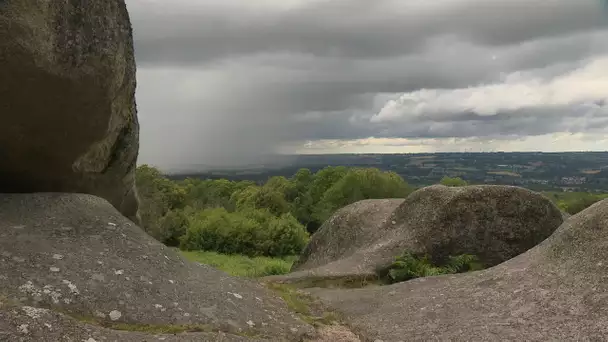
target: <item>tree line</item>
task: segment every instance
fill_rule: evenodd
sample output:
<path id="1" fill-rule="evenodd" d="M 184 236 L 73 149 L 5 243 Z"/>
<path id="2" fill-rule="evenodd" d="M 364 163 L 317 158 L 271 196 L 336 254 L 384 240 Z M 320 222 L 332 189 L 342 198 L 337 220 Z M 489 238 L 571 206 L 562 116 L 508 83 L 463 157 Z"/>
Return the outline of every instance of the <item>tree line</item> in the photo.
<path id="1" fill-rule="evenodd" d="M 363 199 L 388 198 L 404 198 L 413 190 L 403 178 L 393 172 L 387 172 L 374 168 L 327 167 L 314 173 L 307 169 L 300 169 L 290 178 L 280 176 L 272 177 L 261 186 L 250 181 L 206 180 L 189 178 L 182 181 L 172 181 L 162 175 L 158 169 L 143 164 L 137 168 L 136 179 L 141 205 L 142 226 L 150 235 L 169 246 L 179 247 L 184 250 L 205 250 L 228 254 L 241 254 L 251 256 L 285 256 L 298 254 L 305 246 L 309 238 L 337 209 Z"/>
<path id="2" fill-rule="evenodd" d="M 327 167 L 314 173 L 307 169 L 300 169 L 290 178 L 280 176 L 270 177 L 262 186 L 251 181 L 207 180 L 190 178 L 176 182 L 164 177 L 158 169 L 147 165 L 137 167 L 136 179 L 141 205 L 140 210 L 143 228 L 152 236 L 166 245 L 188 250 L 201 250 L 229 254 L 280 257 L 299 254 L 308 242 L 310 234 L 314 233 L 337 209 L 364 199 L 404 198 L 414 190 L 402 177 L 395 173 L 372 168 Z M 583 193 L 560 194 L 548 193 L 549 197 L 564 211 L 575 214 L 604 197 L 596 195 Z M 464 186 L 468 184 L 463 179 L 444 177 L 440 183 L 447 186 Z"/>

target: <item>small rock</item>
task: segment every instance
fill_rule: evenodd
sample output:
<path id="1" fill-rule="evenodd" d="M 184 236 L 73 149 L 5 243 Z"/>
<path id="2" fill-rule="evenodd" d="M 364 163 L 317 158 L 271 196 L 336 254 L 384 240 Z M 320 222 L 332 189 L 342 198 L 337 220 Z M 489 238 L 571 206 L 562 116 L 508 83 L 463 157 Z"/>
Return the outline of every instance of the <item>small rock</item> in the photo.
<path id="1" fill-rule="evenodd" d="M 120 311 L 114 310 L 109 313 L 110 320 L 115 321 L 121 318 L 122 314 Z"/>
<path id="2" fill-rule="evenodd" d="M 28 334 L 29 332 L 28 326 L 27 324 L 23 324 L 19 326 L 19 331 L 24 334 Z"/>
<path id="3" fill-rule="evenodd" d="M 111 226 L 115 227 L 118 225 L 112 222 L 108 222 L 108 225 Z"/>
<path id="4" fill-rule="evenodd" d="M 252 321 L 250 320 L 246 322 L 250 327 L 254 327 L 255 325 L 256 324 Z"/>
<path id="5" fill-rule="evenodd" d="M 53 254 L 53 259 L 60 260 L 64 258 L 64 256 L 60 254 Z"/>
<path id="6" fill-rule="evenodd" d="M 55 267 L 51 267 L 48 269 L 52 272 L 59 272 L 60 270 L 59 268 Z"/>
<path id="7" fill-rule="evenodd" d="M 125 272 L 122 270 L 116 270 L 115 273 L 117 275 L 121 275 Z"/>

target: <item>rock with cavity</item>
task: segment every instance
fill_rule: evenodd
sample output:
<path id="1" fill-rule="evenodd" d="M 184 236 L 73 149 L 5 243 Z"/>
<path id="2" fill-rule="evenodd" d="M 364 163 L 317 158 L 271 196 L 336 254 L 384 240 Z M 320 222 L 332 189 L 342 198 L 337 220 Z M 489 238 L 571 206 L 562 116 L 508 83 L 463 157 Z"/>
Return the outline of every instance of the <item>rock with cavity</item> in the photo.
<path id="1" fill-rule="evenodd" d="M 0 2 L 0 105 L 2 116 L 0 127 L 0 192 L 22 193 L 37 192 L 73 192 L 94 194 L 106 199 L 126 216 L 137 222 L 138 201 L 134 185 L 134 173 L 138 151 L 139 128 L 134 97 L 136 83 L 132 31 L 124 0 L 90 1 L 5 0 Z"/>
<path id="2" fill-rule="evenodd" d="M 363 335 L 366 340 L 403 341 L 605 341 L 608 336 L 608 313 L 606 309 L 608 261 L 608 200 L 603 200 L 565 221 L 549 238 L 521 255 L 486 270 L 462 274 L 420 278 L 388 286 L 349 290 L 314 289 L 308 290 L 345 315 L 353 329 Z"/>

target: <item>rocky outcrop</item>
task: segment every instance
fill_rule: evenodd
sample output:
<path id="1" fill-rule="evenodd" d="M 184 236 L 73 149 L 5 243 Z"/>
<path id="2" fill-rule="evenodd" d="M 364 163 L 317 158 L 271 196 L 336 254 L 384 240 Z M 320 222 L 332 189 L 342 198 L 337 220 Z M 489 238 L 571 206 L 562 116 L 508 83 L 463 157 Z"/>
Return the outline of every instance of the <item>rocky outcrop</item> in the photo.
<path id="1" fill-rule="evenodd" d="M 105 198 L 130 219 L 137 221 L 138 202 L 134 186 L 134 172 L 138 151 L 138 123 L 134 98 L 135 86 L 135 66 L 131 27 L 124 0 L 88 1 L 5 0 L 0 3 L 0 106 L 2 121 L 0 127 L 0 192 L 76 192 L 93 194 Z"/>
<path id="2" fill-rule="evenodd" d="M 49 323 L 49 330 L 78 341 L 86 340 L 85 331 L 95 340 L 114 340 L 128 333 L 116 331 L 140 331 L 132 337 L 124 340 L 143 341 L 160 331 L 200 331 L 208 334 L 220 332 L 234 337 L 251 337 L 266 338 L 273 341 L 297 341 L 315 331 L 292 313 L 278 296 L 257 282 L 233 277 L 208 266 L 187 262 L 179 254 L 155 241 L 117 211 L 105 200 L 90 195 L 74 194 L 16 194 L 0 196 L 0 334 L 8 334 L 10 341 L 39 341 Z"/>
<path id="3" fill-rule="evenodd" d="M 292 271 L 312 269 L 347 257 L 369 246 L 370 242 L 376 241 L 385 237 L 388 219 L 391 213 L 403 203 L 405 199 L 371 199 L 357 202 L 340 209 L 313 235 L 310 241 L 292 267 Z"/>
<path id="4" fill-rule="evenodd" d="M 357 280 L 372 279 L 396 257 L 405 251 L 416 254 L 427 254 L 438 264 L 451 255 L 470 254 L 476 255 L 487 266 L 492 266 L 517 256 L 544 240 L 563 222 L 561 212 L 550 200 L 539 194 L 522 188 L 506 186 L 485 186 L 449 187 L 439 185 L 423 188 L 413 193 L 404 200 L 378 200 L 364 201 L 345 207 L 332 216 L 313 236 L 291 275 L 266 278 L 266 280 L 296 283 L 313 283 L 318 285 L 318 280 L 352 279 Z"/>
<path id="5" fill-rule="evenodd" d="M 309 290 L 346 315 L 354 329 L 364 334 L 367 340 L 398 341 L 573 341 L 604 341 L 608 336 L 608 311 L 606 311 L 608 261 L 608 200 L 604 200 L 565 221 L 549 238 L 523 254 L 487 270 L 456 275 L 421 278 L 389 286 L 351 290 L 336 290 L 320 289 Z"/>

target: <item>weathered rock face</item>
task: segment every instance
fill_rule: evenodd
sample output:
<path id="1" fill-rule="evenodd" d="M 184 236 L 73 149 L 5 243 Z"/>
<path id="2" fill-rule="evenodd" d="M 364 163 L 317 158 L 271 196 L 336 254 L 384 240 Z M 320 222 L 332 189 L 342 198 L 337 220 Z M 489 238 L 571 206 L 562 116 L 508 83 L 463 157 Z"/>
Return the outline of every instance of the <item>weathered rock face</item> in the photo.
<path id="1" fill-rule="evenodd" d="M 340 209 L 318 230 L 292 267 L 292 271 L 311 269 L 345 258 L 369 246 L 370 242 L 384 238 L 387 220 L 390 215 L 399 205 L 403 203 L 405 199 L 371 199 L 357 202 Z"/>
<path id="2" fill-rule="evenodd" d="M 325 279 L 346 277 L 355 278 L 366 278 L 375 277 L 379 270 L 390 265 L 394 258 L 404 252 L 427 254 L 439 263 L 451 255 L 474 254 L 487 266 L 492 266 L 523 253 L 548 237 L 563 221 L 561 212 L 550 200 L 539 194 L 522 188 L 505 186 L 483 186 L 449 187 L 439 185 L 423 188 L 413 193 L 404 200 L 381 200 L 365 201 L 345 207 L 328 220 L 312 237 L 309 245 L 290 275 L 268 278 L 274 281 L 297 282 L 314 279 Z"/>
<path id="3" fill-rule="evenodd" d="M 333 290 L 323 289 L 309 290 L 345 314 L 351 324 L 369 340 L 396 341 L 575 341 L 605 341 L 608 337 L 608 313 L 606 309 L 608 261 L 608 200 L 604 200 L 568 219 L 546 240 L 523 254 L 487 270 L 463 274 L 421 278 L 389 286 L 351 290 Z"/>
<path id="4" fill-rule="evenodd" d="M 0 340 L 8 334 L 10 341 L 44 341 L 38 337 L 49 335 L 49 341 L 58 341 L 51 336 L 65 336 L 74 341 L 85 341 L 90 337 L 98 341 L 113 340 L 150 341 L 152 334 L 146 332 L 188 326 L 208 334 L 179 335 L 181 339 L 167 339 L 171 341 L 204 340 L 213 333 L 221 332 L 234 338 L 255 336 L 275 341 L 297 341 L 313 333 L 314 329 L 295 316 L 278 296 L 257 282 L 233 277 L 207 266 L 188 262 L 173 250 L 165 247 L 150 237 L 101 198 L 83 194 L 16 194 L 0 196 L 0 321 Z M 35 317 L 24 306 L 50 309 Z M 47 323 L 54 328 L 49 328 L 55 335 L 45 333 Z M 115 331 L 134 330 L 144 332 L 140 334 Z M 19 327 L 28 324 L 30 333 Z"/>
<path id="5" fill-rule="evenodd" d="M 77 192 L 94 194 L 106 199 L 128 217 L 136 221 L 138 204 L 134 186 L 134 172 L 138 151 L 138 123 L 134 98 L 135 84 L 135 68 L 131 27 L 124 0 L 90 1 L 56 0 L 6 0 L 0 2 L 0 105 L 2 116 L 0 128 L 0 192 Z"/>

